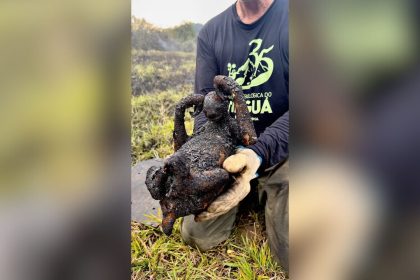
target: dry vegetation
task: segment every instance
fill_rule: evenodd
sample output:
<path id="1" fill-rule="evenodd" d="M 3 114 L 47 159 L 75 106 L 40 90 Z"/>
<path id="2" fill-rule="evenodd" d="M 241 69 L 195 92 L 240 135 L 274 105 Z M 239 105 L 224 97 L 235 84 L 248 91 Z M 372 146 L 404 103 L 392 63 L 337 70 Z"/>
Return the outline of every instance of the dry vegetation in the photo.
<path id="1" fill-rule="evenodd" d="M 132 76 L 132 94 L 135 96 L 153 93 L 158 93 L 162 91 L 171 90 L 177 91 L 178 93 L 183 92 L 191 93 L 194 76 L 195 62 L 195 57 L 194 53 L 180 52 L 156 51 L 155 50 L 147 51 L 140 50 L 138 51 L 133 51 Z"/>
<path id="2" fill-rule="evenodd" d="M 132 72 L 133 95 L 131 103 L 132 107 L 132 116 L 131 120 L 132 134 L 131 133 L 132 164 L 136 163 L 140 160 L 144 160 L 154 158 L 162 158 L 173 153 L 172 139 L 174 111 L 176 103 L 183 97 L 193 92 L 192 88 L 193 84 L 195 57 L 194 53 L 154 51 L 132 51 L 136 53 L 133 57 Z M 187 131 L 192 132 L 192 121 L 190 115 L 186 113 L 186 123 Z"/>

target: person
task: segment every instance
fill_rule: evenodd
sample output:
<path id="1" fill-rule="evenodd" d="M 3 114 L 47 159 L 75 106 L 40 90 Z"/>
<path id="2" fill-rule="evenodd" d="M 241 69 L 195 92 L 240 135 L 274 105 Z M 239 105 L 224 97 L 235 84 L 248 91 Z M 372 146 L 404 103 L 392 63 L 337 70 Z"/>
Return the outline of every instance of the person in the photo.
<path id="1" fill-rule="evenodd" d="M 288 82 L 289 78 L 288 63 L 288 0 L 238 0 L 237 2 L 205 24 L 197 37 L 197 50 L 195 84 L 195 92 L 204 95 L 213 90 L 213 78 L 217 75 L 226 75 L 236 80 L 242 87 L 258 137 L 257 143 L 246 148 L 240 147 L 235 154 L 226 159 L 222 166 L 230 173 L 240 173 L 231 188 L 220 196 L 203 212 L 195 216 L 184 216 L 181 227 L 181 235 L 185 242 L 203 251 L 207 250 L 226 240 L 232 231 L 240 203 L 250 193 L 252 184 L 256 181 L 260 203 L 265 204 L 265 217 L 268 242 L 274 258 L 287 270 L 288 266 L 288 152 L 289 118 Z M 195 131 L 207 121 L 203 113 L 195 118 L 194 127 Z M 230 113 L 234 114 L 235 109 L 231 101 L 229 108 Z"/>

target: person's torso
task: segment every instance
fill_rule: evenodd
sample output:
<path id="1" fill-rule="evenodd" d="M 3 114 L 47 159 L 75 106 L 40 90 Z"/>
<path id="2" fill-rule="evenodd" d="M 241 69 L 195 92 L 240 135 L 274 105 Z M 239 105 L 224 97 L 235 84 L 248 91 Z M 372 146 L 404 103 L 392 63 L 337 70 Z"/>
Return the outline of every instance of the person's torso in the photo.
<path id="1" fill-rule="evenodd" d="M 288 1 L 276 0 L 261 18 L 252 24 L 248 25 L 241 22 L 236 12 L 235 5 L 232 6 L 219 16 L 207 30 L 209 38 L 212 42 L 220 74 L 232 77 L 241 85 L 258 135 L 268 126 L 287 111 L 289 106 L 288 97 Z M 235 109 L 231 101 L 229 111 L 233 114 Z"/>

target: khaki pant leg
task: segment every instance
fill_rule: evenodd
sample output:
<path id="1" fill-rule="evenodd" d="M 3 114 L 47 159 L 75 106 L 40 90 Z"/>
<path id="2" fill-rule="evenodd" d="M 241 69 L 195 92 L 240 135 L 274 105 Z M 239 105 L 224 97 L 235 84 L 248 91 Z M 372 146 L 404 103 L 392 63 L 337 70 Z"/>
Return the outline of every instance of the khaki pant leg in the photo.
<path id="1" fill-rule="evenodd" d="M 278 165 L 271 170 L 265 173 L 259 180 L 259 192 L 260 200 L 263 196 L 266 197 L 265 208 L 265 220 L 269 246 L 272 254 L 274 258 L 284 269 L 288 270 L 289 238 L 289 209 L 289 162 L 287 161 Z"/>
<path id="2" fill-rule="evenodd" d="M 181 226 L 181 236 L 185 243 L 197 248 L 202 251 L 208 250 L 216 246 L 227 239 L 231 234 L 238 210 L 238 207 L 235 207 L 228 212 L 214 219 L 206 221 L 200 222 L 194 222 L 194 215 L 190 215 L 183 218 Z"/>

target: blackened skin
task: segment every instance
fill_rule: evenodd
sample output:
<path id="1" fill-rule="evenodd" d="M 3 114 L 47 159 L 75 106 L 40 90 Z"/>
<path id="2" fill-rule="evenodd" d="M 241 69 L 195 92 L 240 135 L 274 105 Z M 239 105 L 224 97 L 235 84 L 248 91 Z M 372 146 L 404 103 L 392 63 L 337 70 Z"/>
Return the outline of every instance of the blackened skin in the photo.
<path id="1" fill-rule="evenodd" d="M 185 110 L 190 107 L 195 106 L 196 108 L 194 115 L 198 115 L 198 114 L 202 109 L 203 104 L 204 100 L 204 95 L 194 94 L 184 98 L 176 105 L 175 114 L 175 120 L 173 136 L 174 140 L 174 150 L 177 151 L 189 138 L 186 131 L 184 122 Z"/>
<path id="2" fill-rule="evenodd" d="M 175 114 L 174 145 L 175 153 L 164 161 L 164 167 L 152 167 L 148 170 L 146 178 L 146 185 L 153 198 L 159 200 L 163 214 L 162 227 L 165 234 L 169 236 L 172 231 L 174 223 L 177 218 L 193 214 L 198 214 L 205 210 L 233 181 L 232 177 L 222 166 L 225 159 L 234 153 L 237 145 L 247 146 L 256 142 L 256 135 L 251 118 L 240 87 L 233 79 L 225 76 L 215 76 L 214 81 L 215 92 L 209 92 L 206 96 L 195 94 L 185 97 L 177 104 Z M 195 115 L 203 111 L 209 121 L 190 137 L 186 133 L 184 121 L 185 109 L 195 106 Z M 228 109 L 228 103 L 232 97 L 236 110 L 236 119 L 229 116 Z"/>
<path id="3" fill-rule="evenodd" d="M 214 78 L 214 85 L 216 92 L 220 95 L 228 96 L 232 96 L 236 111 L 236 117 L 241 133 L 242 141 L 244 145 L 251 145 L 256 143 L 257 137 L 248 109 L 241 87 L 232 79 L 228 77 L 220 75 Z"/>

